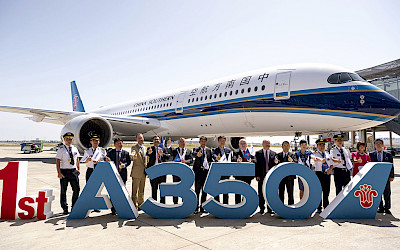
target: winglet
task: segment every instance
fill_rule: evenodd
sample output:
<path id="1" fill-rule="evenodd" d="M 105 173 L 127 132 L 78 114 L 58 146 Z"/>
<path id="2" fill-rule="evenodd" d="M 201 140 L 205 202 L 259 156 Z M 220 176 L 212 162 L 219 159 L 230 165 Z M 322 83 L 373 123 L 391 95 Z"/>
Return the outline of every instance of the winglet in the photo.
<path id="1" fill-rule="evenodd" d="M 72 99 L 73 111 L 81 112 L 85 112 L 85 110 L 78 90 L 75 81 L 72 81 L 71 84 L 71 91 Z"/>

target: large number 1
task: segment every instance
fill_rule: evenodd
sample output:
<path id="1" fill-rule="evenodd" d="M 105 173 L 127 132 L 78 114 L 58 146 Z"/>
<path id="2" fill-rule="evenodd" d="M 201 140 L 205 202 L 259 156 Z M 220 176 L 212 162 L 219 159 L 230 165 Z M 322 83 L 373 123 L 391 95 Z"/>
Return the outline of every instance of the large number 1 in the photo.
<path id="1" fill-rule="evenodd" d="M 258 205 L 258 197 L 256 191 L 249 185 L 243 181 L 233 180 L 224 180 L 220 181 L 221 176 L 254 176 L 255 172 L 255 167 L 254 163 L 212 163 L 204 188 L 204 191 L 214 197 L 220 194 L 224 194 L 233 193 L 243 195 L 245 200 L 240 203 L 235 205 L 228 205 L 219 203 L 212 197 L 202 204 L 203 208 L 216 217 L 227 219 L 240 219 L 247 218 L 253 214 L 256 210 Z"/>
<path id="2" fill-rule="evenodd" d="M 0 180 L 3 180 L 2 200 L 1 205 L 1 219 L 15 219 L 16 215 L 17 203 L 20 199 L 26 195 L 27 170 L 28 162 L 9 162 L 5 168 L 0 170 Z"/>
<path id="3" fill-rule="evenodd" d="M 197 205 L 197 197 L 195 193 L 191 188 L 194 180 L 194 175 L 192 170 L 185 164 L 176 162 L 167 162 L 165 163 L 161 163 L 146 169 L 146 172 L 151 180 L 152 179 L 165 175 L 174 175 L 180 177 L 181 181 L 178 183 L 165 183 L 160 185 L 160 196 L 178 196 L 182 198 L 183 204 L 168 205 L 159 203 L 152 198 L 148 198 L 140 207 L 145 213 L 155 218 L 179 219 L 184 218 L 193 213 Z"/>

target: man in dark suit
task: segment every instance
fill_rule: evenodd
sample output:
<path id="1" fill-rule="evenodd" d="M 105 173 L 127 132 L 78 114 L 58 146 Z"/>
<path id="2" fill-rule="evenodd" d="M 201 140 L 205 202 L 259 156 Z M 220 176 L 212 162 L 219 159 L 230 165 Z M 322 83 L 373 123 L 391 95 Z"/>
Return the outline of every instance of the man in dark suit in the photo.
<path id="1" fill-rule="evenodd" d="M 168 159 L 165 160 L 167 161 L 171 161 L 173 160 L 172 156 L 173 158 L 173 149 L 171 145 L 172 143 L 171 138 L 169 138 L 165 143 L 164 148 L 166 152 L 168 155 Z"/>
<path id="2" fill-rule="evenodd" d="M 215 148 L 213 151 L 213 158 L 214 162 L 224 162 L 229 161 L 229 156 L 231 152 L 231 150 L 230 149 L 225 147 L 226 141 L 226 137 L 224 136 L 219 136 L 218 139 L 219 147 Z M 223 204 L 228 204 L 228 194 L 223 194 Z M 221 180 L 229 179 L 229 176 L 223 176 L 222 175 Z M 216 201 L 220 201 L 219 196 L 216 196 L 215 199 Z"/>
<path id="3" fill-rule="evenodd" d="M 392 154 L 390 152 L 383 150 L 384 146 L 384 144 L 382 139 L 376 139 L 374 143 L 375 148 L 376 150 L 369 153 L 372 162 L 388 162 L 393 164 L 393 158 Z M 390 182 L 394 180 L 394 168 L 392 164 L 392 166 L 391 171 L 386 185 L 383 194 L 384 204 L 382 199 L 381 201 L 377 212 L 382 213 L 391 214 L 390 207 L 391 209 L 391 191 Z"/>
<path id="4" fill-rule="evenodd" d="M 160 163 L 167 161 L 169 157 L 168 153 L 167 153 L 165 148 L 163 149 L 159 148 L 160 143 L 160 139 L 159 136 L 154 136 L 153 139 L 153 146 L 149 147 L 148 146 L 147 153 L 146 153 L 149 158 L 149 160 L 147 164 L 147 168 L 149 168 Z M 157 194 L 159 187 L 161 183 L 166 182 L 166 176 L 164 175 L 150 180 L 151 184 L 152 192 L 152 198 L 157 201 Z M 165 197 L 160 197 L 160 202 L 164 204 L 165 204 Z"/>
<path id="5" fill-rule="evenodd" d="M 192 151 L 193 150 L 185 148 L 186 144 L 185 138 L 181 137 L 178 142 L 178 146 L 180 147 L 173 149 L 172 155 L 173 153 L 173 161 L 177 161 L 177 157 L 179 153 L 179 156 L 180 162 L 181 162 L 190 166 L 193 162 Z M 179 177 L 175 176 L 173 176 L 173 182 L 179 182 L 181 179 Z M 173 200 L 174 204 L 178 204 L 178 197 L 173 197 Z"/>
<path id="6" fill-rule="evenodd" d="M 284 197 L 285 185 L 288 195 L 288 205 L 290 205 L 294 204 L 294 197 L 293 193 L 294 187 L 294 180 L 296 177 L 295 175 L 291 175 L 284 178 L 283 178 L 279 185 L 279 196 L 282 202 L 284 203 Z M 289 152 L 290 146 L 289 142 L 285 140 L 282 144 L 282 146 L 283 152 L 277 153 L 274 161 L 276 165 L 277 164 L 284 162 L 297 162 L 297 159 L 294 153 Z"/>
<path id="7" fill-rule="evenodd" d="M 232 162 L 254 162 L 254 156 L 250 155 L 250 158 L 248 159 L 247 160 L 244 156 L 247 149 L 247 143 L 245 139 L 241 139 L 239 142 L 239 149 L 235 150 L 234 151 L 232 155 Z M 235 179 L 238 180 L 244 181 L 250 185 L 251 184 L 251 180 L 255 177 L 249 176 L 236 176 Z M 241 195 L 237 194 L 235 194 L 235 203 L 237 204 L 241 202 L 242 200 Z"/>
<path id="8" fill-rule="evenodd" d="M 119 138 L 114 139 L 114 144 L 115 148 L 108 151 L 107 153 L 107 157 L 109 157 L 114 163 L 117 168 L 117 170 L 121 177 L 125 185 L 127 181 L 127 167 L 131 164 L 131 160 L 130 156 L 128 152 L 122 149 L 123 145 L 123 141 Z"/>
<path id="9" fill-rule="evenodd" d="M 263 140 L 262 144 L 263 148 L 255 153 L 255 157 L 256 161 L 255 166 L 255 173 L 256 179 L 258 182 L 258 191 L 259 201 L 260 213 L 263 214 L 265 210 L 265 200 L 263 194 L 263 185 L 264 179 L 266 175 L 269 170 L 270 169 L 275 166 L 275 162 L 274 162 L 276 154 L 277 153 L 271 150 L 270 149 L 270 141 L 268 140 Z M 267 212 L 271 214 L 273 213 L 272 209 L 268 206 L 267 207 Z"/>
<path id="10" fill-rule="evenodd" d="M 195 192 L 197 196 L 197 207 L 194 212 L 196 215 L 199 211 L 203 214 L 204 210 L 201 205 L 202 203 L 206 201 L 207 193 L 204 192 L 203 189 L 208 173 L 210 167 L 213 160 L 212 157 L 212 153 L 210 148 L 206 147 L 207 141 L 206 137 L 202 136 L 199 141 L 200 147 L 194 149 L 193 153 L 193 157 L 195 158 L 193 166 L 193 170 L 195 175 Z M 200 191 L 201 193 L 201 204 L 200 201 Z"/>
<path id="11" fill-rule="evenodd" d="M 114 144 L 115 148 L 108 151 L 107 155 L 115 165 L 117 169 L 117 170 L 121 177 L 125 185 L 126 185 L 127 179 L 127 167 L 131 164 L 131 160 L 130 156 L 128 152 L 122 149 L 123 145 L 123 143 L 122 139 L 118 138 L 114 139 Z M 116 216 L 116 211 L 114 207 L 114 205 L 111 209 L 112 214 Z"/>

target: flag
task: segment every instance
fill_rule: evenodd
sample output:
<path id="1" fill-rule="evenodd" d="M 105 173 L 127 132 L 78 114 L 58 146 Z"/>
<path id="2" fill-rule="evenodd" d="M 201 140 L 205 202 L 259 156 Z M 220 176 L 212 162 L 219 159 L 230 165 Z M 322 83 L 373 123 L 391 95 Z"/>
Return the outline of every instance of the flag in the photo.
<path id="1" fill-rule="evenodd" d="M 204 158 L 203 165 L 204 169 L 208 169 L 207 170 L 209 169 L 209 166 L 206 155 Z"/>
<path id="2" fill-rule="evenodd" d="M 179 154 L 180 153 L 178 153 L 174 160 L 174 162 L 182 162 L 182 160 Z"/>
<path id="3" fill-rule="evenodd" d="M 249 161 L 251 157 L 251 155 L 249 149 L 247 148 L 243 156 L 245 159 Z"/>
<path id="4" fill-rule="evenodd" d="M 164 146 L 165 140 L 164 142 L 163 138 L 161 138 L 161 143 L 159 144 L 159 148 L 164 149 L 165 145 Z"/>
<path id="5" fill-rule="evenodd" d="M 250 154 L 253 155 L 255 154 L 255 151 L 252 143 L 250 149 Z"/>
<path id="6" fill-rule="evenodd" d="M 226 154 L 224 153 L 221 157 L 219 161 L 220 162 L 227 162 Z"/>

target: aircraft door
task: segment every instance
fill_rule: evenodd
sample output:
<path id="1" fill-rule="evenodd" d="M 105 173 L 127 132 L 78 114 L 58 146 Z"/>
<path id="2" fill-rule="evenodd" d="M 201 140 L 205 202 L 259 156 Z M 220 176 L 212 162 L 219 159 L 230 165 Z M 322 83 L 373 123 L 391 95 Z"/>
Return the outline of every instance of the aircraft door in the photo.
<path id="1" fill-rule="evenodd" d="M 175 109 L 175 113 L 183 113 L 183 102 L 185 94 L 185 92 L 183 92 L 179 94 L 176 101 Z"/>
<path id="2" fill-rule="evenodd" d="M 290 98 L 290 84 L 291 72 L 281 72 L 283 73 L 278 73 L 276 76 L 274 91 L 274 100 L 286 100 Z"/>

